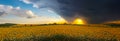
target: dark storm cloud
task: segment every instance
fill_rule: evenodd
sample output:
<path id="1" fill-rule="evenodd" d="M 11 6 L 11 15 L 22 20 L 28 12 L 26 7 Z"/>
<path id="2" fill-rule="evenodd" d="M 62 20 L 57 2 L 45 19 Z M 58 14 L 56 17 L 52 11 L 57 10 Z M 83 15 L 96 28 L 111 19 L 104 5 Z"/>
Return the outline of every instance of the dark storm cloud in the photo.
<path id="1" fill-rule="evenodd" d="M 67 19 L 71 19 L 75 16 L 77 15 L 78 16 L 83 16 L 87 18 L 89 20 L 86 22 L 91 23 L 100 23 L 108 21 L 120 20 L 120 0 L 58 0 L 58 2 L 60 5 L 59 9 L 60 7 L 59 11 L 61 12 L 60 15 L 61 15 Z"/>
<path id="2" fill-rule="evenodd" d="M 46 8 L 50 8 L 57 12 L 57 13 L 63 17 L 67 20 L 70 21 L 77 17 L 84 18 L 85 18 L 85 21 L 86 19 L 88 23 L 102 23 L 107 21 L 111 21 L 120 20 L 120 0 L 21 0 L 24 2 L 29 4 L 33 4 L 33 7 L 40 8 L 38 9 Z"/>

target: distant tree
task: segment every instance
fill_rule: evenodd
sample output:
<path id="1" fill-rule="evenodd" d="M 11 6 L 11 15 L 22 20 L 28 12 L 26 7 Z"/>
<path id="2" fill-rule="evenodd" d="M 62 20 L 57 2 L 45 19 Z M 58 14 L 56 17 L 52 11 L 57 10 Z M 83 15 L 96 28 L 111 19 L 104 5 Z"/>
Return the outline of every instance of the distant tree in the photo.
<path id="1" fill-rule="evenodd" d="M 53 23 L 53 25 L 57 25 L 57 23 Z"/>
<path id="2" fill-rule="evenodd" d="M 108 24 L 104 24 L 112 27 L 120 27 L 120 24 L 112 23 L 106 23 Z"/>
<path id="3" fill-rule="evenodd" d="M 6 23 L 4 24 L 0 24 L 0 26 L 12 26 L 17 24 L 11 23 Z"/>
<path id="4" fill-rule="evenodd" d="M 24 26 L 27 26 L 25 23 Z"/>
<path id="5" fill-rule="evenodd" d="M 29 26 L 34 26 L 32 24 Z"/>
<path id="6" fill-rule="evenodd" d="M 65 26 L 67 23 L 64 23 Z"/>

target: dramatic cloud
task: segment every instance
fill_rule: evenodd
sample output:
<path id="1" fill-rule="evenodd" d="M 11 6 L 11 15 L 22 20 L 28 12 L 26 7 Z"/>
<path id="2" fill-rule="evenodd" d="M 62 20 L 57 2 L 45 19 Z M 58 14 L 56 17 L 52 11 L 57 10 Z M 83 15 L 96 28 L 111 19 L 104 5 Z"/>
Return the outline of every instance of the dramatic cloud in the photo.
<path id="1" fill-rule="evenodd" d="M 52 9 L 60 15 L 69 21 L 77 17 L 84 18 L 86 20 L 87 20 L 88 23 L 100 23 L 108 21 L 120 20 L 120 0 L 20 0 L 28 4 L 33 4 L 33 7 L 40 8 L 38 9 L 45 8 L 51 8 Z"/>
<path id="2" fill-rule="evenodd" d="M 0 11 L 0 16 L 3 16 L 7 14 L 8 13 L 3 12 L 5 11 Z"/>
<path id="3" fill-rule="evenodd" d="M 19 17 L 32 18 L 37 16 L 30 10 L 24 10 L 19 7 L 13 8 L 15 7 L 4 5 L 0 5 L 0 16 L 4 16 L 10 14 L 11 14 L 15 15 Z"/>
<path id="4" fill-rule="evenodd" d="M 58 4 L 57 0 L 19 0 L 22 1 L 27 4 L 33 4 L 33 7 L 40 9 L 47 8 L 49 8 L 58 13 L 60 13 L 59 8 L 60 10 L 59 6 L 60 8 L 59 2 Z"/>
<path id="5" fill-rule="evenodd" d="M 19 0 L 22 1 L 27 4 L 33 4 L 33 7 L 40 8 L 58 8 L 59 6 L 58 2 L 56 1 L 58 0 Z"/>

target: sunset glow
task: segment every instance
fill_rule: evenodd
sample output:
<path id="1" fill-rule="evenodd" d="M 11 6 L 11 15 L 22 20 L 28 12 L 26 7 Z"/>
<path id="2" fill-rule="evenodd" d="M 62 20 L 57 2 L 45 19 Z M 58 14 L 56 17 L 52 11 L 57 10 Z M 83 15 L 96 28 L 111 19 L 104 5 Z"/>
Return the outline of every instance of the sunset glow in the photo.
<path id="1" fill-rule="evenodd" d="M 69 23 L 64 19 L 62 18 L 57 21 L 54 23 L 60 24 Z"/>
<path id="2" fill-rule="evenodd" d="M 83 20 L 78 18 L 74 20 L 73 23 L 74 24 L 85 24 Z"/>

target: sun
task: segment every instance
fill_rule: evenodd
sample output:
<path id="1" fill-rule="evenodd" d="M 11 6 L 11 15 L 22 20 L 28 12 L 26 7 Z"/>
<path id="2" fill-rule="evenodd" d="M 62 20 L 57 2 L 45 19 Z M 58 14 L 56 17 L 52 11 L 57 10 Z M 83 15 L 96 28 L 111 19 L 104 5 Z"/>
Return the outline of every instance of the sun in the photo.
<path id="1" fill-rule="evenodd" d="M 83 20 L 78 18 L 74 20 L 72 24 L 85 24 Z"/>

